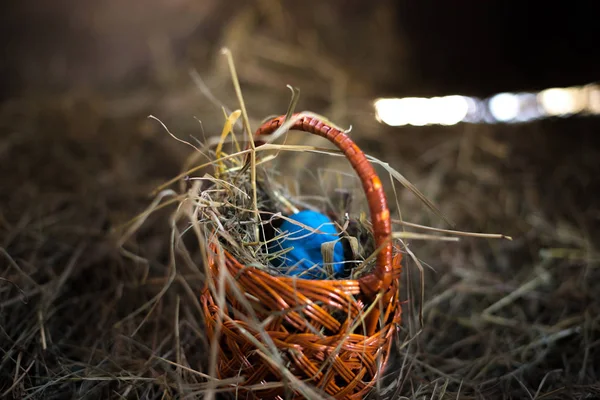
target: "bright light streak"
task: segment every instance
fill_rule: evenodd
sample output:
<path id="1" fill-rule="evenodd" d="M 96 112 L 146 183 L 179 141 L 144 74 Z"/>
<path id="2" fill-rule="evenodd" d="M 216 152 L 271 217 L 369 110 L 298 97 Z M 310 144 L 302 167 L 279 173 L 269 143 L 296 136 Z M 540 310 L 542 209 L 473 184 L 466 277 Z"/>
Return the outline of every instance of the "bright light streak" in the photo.
<path id="1" fill-rule="evenodd" d="M 591 84 L 584 87 L 557 88 L 547 89 L 537 93 L 499 93 L 486 100 L 458 95 L 452 95 L 443 97 L 423 98 L 412 97 L 379 99 L 375 101 L 375 106 L 378 120 L 390 126 L 454 125 L 461 122 L 476 123 L 517 123 L 530 121 L 546 117 L 564 116 L 582 113 L 596 115 L 600 115 L 600 84 Z"/>
<path id="2" fill-rule="evenodd" d="M 589 113 L 596 114 L 600 114 L 600 87 L 593 85 L 589 85 L 585 87 L 587 94 L 588 101 L 587 99 L 588 106 L 587 108 Z"/>
<path id="3" fill-rule="evenodd" d="M 483 103 L 480 99 L 469 97 L 461 96 L 466 102 L 468 107 L 466 116 L 462 120 L 462 122 L 477 123 L 482 122 L 485 117 L 486 112 L 485 107 Z"/>
<path id="4" fill-rule="evenodd" d="M 584 107 L 582 96 L 583 92 L 581 89 L 575 88 L 568 88 L 564 89 L 560 88 L 553 88 L 542 91 L 538 96 L 538 100 L 547 115 L 553 116 L 557 116 L 573 114 L 580 112 Z"/>
<path id="5" fill-rule="evenodd" d="M 503 93 L 493 96 L 489 101 L 489 108 L 492 115 L 497 121 L 505 122 L 510 121 L 516 119 L 519 113 L 520 107 L 520 102 L 518 96 L 514 94 L 510 93 Z"/>
<path id="6" fill-rule="evenodd" d="M 538 102 L 536 93 L 518 93 L 517 97 L 519 101 L 519 111 L 516 117 L 515 116 L 515 121 L 520 122 L 525 122 L 534 120 L 540 118 L 543 114 L 542 110 Z"/>
<path id="7" fill-rule="evenodd" d="M 387 124 L 393 126 L 401 126 L 406 125 L 421 126 L 433 124 L 454 125 L 464 120 L 468 113 L 470 108 L 470 103 L 468 99 L 462 96 L 445 96 L 447 97 L 423 98 L 379 99 L 375 103 L 378 119 Z"/>
<path id="8" fill-rule="evenodd" d="M 433 98 L 429 100 L 429 112 L 435 123 L 446 125 L 454 125 L 463 121 L 468 114 L 469 110 L 469 102 L 467 98 L 462 96 L 454 95 L 453 96 L 439 97 Z"/>
<path id="9" fill-rule="evenodd" d="M 431 116 L 429 115 L 428 110 L 428 99 L 422 98 L 404 98 L 403 101 L 403 112 L 409 124 L 415 126 L 422 126 L 427 125 Z"/>
<path id="10" fill-rule="evenodd" d="M 403 126 L 409 124 L 405 114 L 403 112 L 402 104 L 404 99 L 378 99 L 375 103 L 376 110 L 378 119 L 388 125 L 393 126 Z"/>

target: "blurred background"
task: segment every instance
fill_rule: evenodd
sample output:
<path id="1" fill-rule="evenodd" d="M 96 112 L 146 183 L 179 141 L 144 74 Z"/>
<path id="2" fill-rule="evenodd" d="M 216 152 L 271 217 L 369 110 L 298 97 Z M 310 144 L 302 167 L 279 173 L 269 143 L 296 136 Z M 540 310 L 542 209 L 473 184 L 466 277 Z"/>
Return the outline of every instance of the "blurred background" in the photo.
<path id="1" fill-rule="evenodd" d="M 576 398 L 600 392 L 600 316 L 598 252 L 600 217 L 600 97 L 599 6 L 592 0 L 554 6 L 547 2 L 403 1 L 172 0 L 28 1 L 6 3 L 0 15 L 0 276 L 0 396 L 47 398 L 70 392 L 91 398 L 126 397 L 135 391 L 122 381 L 85 380 L 99 371 L 81 366 L 111 359 L 110 373 L 130 371 L 132 364 L 143 364 L 160 342 L 138 339 L 148 351 L 134 352 L 120 336 L 134 338 L 135 327 L 117 323 L 147 300 L 158 287 L 140 285 L 139 262 L 124 258 L 106 234 L 147 206 L 154 187 L 179 173 L 191 149 L 175 140 L 147 115 L 157 116 L 178 138 L 202 141 L 221 132 L 224 108 L 239 108 L 222 48 L 227 46 L 232 52 L 253 128 L 269 115 L 285 113 L 290 97 L 289 84 L 302 90 L 298 110 L 309 110 L 326 116 L 340 126 L 352 126 L 352 137 L 369 153 L 389 163 L 435 203 L 457 230 L 507 234 L 514 240 L 464 239 L 457 243 L 412 241 L 409 245 L 423 264 L 424 274 L 407 258 L 405 278 L 407 307 L 403 335 L 415 339 L 400 347 L 387 377 L 385 396 L 469 398 Z M 164 217 L 151 220 L 137 241 L 151 278 L 163 276 L 168 250 L 169 227 Z M 398 188 L 397 197 L 405 221 L 450 228 L 408 191 Z M 45 376 L 64 376 L 66 369 L 81 380 L 49 384 Z M 189 331 L 189 351 L 203 343 L 200 328 Z M 296 158 L 281 166 L 283 174 L 301 164 Z M 161 373 L 159 367 L 139 371 L 138 377 Z M 125 282 L 116 289 L 109 281 L 114 278 Z M 201 361 L 188 359 L 191 368 L 200 368 Z M 424 326 L 419 325 L 418 310 L 424 312 Z M 425 283 L 424 303 L 417 288 Z M 184 392 L 181 385 L 170 394 Z"/>

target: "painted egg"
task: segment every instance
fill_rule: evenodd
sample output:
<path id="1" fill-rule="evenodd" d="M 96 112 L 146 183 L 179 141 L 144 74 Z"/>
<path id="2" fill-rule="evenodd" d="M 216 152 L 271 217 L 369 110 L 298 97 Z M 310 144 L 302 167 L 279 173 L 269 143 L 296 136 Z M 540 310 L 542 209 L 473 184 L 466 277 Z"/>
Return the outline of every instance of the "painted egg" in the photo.
<path id="1" fill-rule="evenodd" d="M 269 253 L 287 251 L 273 262 L 276 267 L 280 268 L 288 275 L 306 279 L 323 279 L 332 278 L 325 273 L 325 267 L 321 249 L 322 244 L 337 241 L 334 247 L 332 267 L 335 279 L 344 273 L 344 253 L 343 246 L 339 238 L 337 228 L 331 219 L 322 213 L 308 210 L 304 210 L 290 216 L 282 224 L 279 228 L 281 238 L 273 241 L 269 247 Z M 310 230 L 293 222 L 312 228 Z"/>

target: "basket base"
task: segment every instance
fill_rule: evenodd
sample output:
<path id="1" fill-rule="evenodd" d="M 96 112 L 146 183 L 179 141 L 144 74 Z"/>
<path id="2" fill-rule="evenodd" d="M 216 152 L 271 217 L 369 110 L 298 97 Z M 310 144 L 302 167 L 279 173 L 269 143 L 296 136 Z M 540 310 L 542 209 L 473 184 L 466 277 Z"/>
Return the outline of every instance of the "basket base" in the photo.
<path id="1" fill-rule="evenodd" d="M 376 298 L 377 304 L 363 304 L 357 281 L 325 280 L 303 280 L 286 277 L 276 277 L 253 267 L 244 268 L 230 255 L 226 253 L 225 263 L 231 278 L 236 278 L 224 287 L 227 307 L 219 308 L 209 287 L 201 295 L 208 337 L 212 346 L 218 346 L 218 375 L 219 379 L 240 378 L 244 381 L 231 389 L 247 399 L 306 398 L 318 393 L 336 399 L 361 399 L 366 396 L 382 373 L 388 357 L 393 336 L 401 322 L 401 308 L 397 298 L 399 281 L 395 278 L 390 288 Z M 210 262 L 213 279 L 217 283 L 218 271 L 215 262 Z"/>

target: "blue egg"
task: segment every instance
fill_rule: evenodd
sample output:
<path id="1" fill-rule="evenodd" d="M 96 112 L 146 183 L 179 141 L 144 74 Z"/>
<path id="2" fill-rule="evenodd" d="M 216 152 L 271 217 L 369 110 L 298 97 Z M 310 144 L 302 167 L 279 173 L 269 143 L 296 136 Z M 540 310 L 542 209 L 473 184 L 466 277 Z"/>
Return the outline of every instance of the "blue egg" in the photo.
<path id="1" fill-rule="evenodd" d="M 281 268 L 287 275 L 296 276 L 306 279 L 327 279 L 323 269 L 324 262 L 321 251 L 321 244 L 328 242 L 337 241 L 334 247 L 333 264 L 334 277 L 338 277 L 344 273 L 344 255 L 343 246 L 339 239 L 337 230 L 332 220 L 322 213 L 308 210 L 304 210 L 290 216 L 289 219 L 318 231 L 318 233 L 304 228 L 286 219 L 279 228 L 286 237 L 273 241 L 269 246 L 269 253 L 290 249 L 285 254 L 277 258 L 273 263 L 276 267 Z"/>

